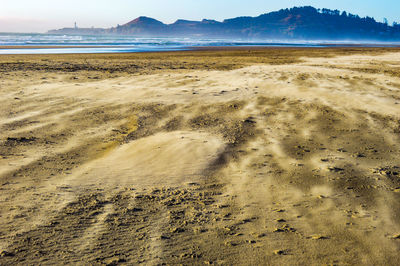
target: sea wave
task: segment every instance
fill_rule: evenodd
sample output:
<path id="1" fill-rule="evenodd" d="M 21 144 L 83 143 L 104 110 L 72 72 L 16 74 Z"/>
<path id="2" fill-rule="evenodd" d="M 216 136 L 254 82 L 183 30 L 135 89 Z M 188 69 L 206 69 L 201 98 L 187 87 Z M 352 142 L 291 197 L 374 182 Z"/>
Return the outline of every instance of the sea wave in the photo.
<path id="1" fill-rule="evenodd" d="M 273 46 L 288 47 L 292 46 L 301 47 L 321 47 L 333 45 L 349 45 L 360 44 L 360 42 L 356 42 L 349 40 L 339 41 L 317 41 L 269 40 L 214 39 L 206 38 L 177 38 L 173 37 L 169 38 L 141 38 L 130 36 L 92 35 L 63 35 L 15 33 L 0 33 L 0 48 L 3 46 L 32 46 L 35 48 L 23 49 L 0 49 L 0 54 L 25 54 L 74 53 L 105 53 L 128 52 L 165 51 L 166 50 L 181 50 L 190 49 L 196 47 L 219 46 Z M 399 43 L 395 44 L 381 43 L 373 43 L 372 46 L 385 45 L 399 45 Z M 55 49 L 41 49 L 45 46 L 60 46 Z M 371 45 L 366 42 L 362 45 Z M 90 46 L 83 49 L 82 46 Z"/>

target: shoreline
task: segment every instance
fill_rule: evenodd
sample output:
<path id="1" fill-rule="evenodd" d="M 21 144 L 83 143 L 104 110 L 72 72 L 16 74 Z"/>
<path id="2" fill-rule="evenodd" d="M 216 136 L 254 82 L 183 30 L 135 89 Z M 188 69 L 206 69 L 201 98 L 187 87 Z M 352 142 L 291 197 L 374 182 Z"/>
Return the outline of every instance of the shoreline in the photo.
<path id="1" fill-rule="evenodd" d="M 153 53 L 172 53 L 200 51 L 224 51 L 263 50 L 280 49 L 284 50 L 291 49 L 296 49 L 300 50 L 309 49 L 352 49 L 396 49 L 400 48 L 400 45 L 390 44 L 331 44 L 302 45 L 298 44 L 247 45 L 229 46 L 192 46 L 152 48 L 143 48 L 126 45 L 118 46 L 120 45 L 102 45 L 98 46 L 94 45 L 46 45 L 42 46 L 38 45 L 10 45 L 0 46 L 0 56 L 9 55 L 23 55 L 27 56 L 32 55 L 48 55 L 97 54 L 130 54 Z"/>
<path id="2" fill-rule="evenodd" d="M 113 48 L 122 47 L 120 46 L 110 46 L 102 45 L 98 46 L 92 45 L 77 45 L 79 46 L 71 45 L 25 45 L 7 45 L 1 46 L 0 44 L 0 50 L 9 49 L 50 49 L 69 48 Z"/>

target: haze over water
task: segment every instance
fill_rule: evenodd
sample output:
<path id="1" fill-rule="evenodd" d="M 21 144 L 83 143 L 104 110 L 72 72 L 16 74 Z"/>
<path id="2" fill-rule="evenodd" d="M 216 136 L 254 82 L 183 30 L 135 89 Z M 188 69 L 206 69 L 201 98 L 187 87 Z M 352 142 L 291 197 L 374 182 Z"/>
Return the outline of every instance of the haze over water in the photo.
<path id="1" fill-rule="evenodd" d="M 197 39 L 191 38 L 141 38 L 129 36 L 120 36 L 82 35 L 62 35 L 40 34 L 14 33 L 0 33 L 0 54 L 58 54 L 81 53 L 110 53 L 133 52 L 160 51 L 175 51 L 192 49 L 198 47 L 203 47 L 216 46 L 220 47 L 249 46 L 312 47 L 323 47 L 332 44 L 344 46 L 357 44 L 370 46 L 368 42 L 363 43 L 351 41 L 313 41 L 263 40 L 215 39 L 201 38 Z M 387 45 L 400 45 L 397 43 L 376 43 L 375 41 L 374 46 Z M 44 49 L 49 46 L 56 46 L 58 48 Z M 18 46 L 18 48 L 12 47 L 8 46 Z M 1 49 L 2 46 L 7 49 Z M 25 48 L 22 46 L 30 46 Z"/>

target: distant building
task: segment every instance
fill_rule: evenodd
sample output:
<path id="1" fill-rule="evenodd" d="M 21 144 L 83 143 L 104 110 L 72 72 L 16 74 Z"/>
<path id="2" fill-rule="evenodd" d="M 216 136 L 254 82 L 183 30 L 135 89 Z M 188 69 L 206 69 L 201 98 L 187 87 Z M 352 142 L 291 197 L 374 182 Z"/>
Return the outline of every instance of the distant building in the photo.
<path id="1" fill-rule="evenodd" d="M 74 23 L 74 28 L 77 29 L 78 27 L 77 26 L 77 22 Z"/>

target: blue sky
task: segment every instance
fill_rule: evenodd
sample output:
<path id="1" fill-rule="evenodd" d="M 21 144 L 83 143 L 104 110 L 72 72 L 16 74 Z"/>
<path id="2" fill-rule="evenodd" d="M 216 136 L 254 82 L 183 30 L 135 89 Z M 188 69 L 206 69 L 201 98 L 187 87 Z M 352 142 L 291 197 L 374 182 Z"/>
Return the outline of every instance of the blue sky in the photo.
<path id="1" fill-rule="evenodd" d="M 311 5 L 318 8 L 325 8 L 344 10 L 362 16 L 371 15 L 381 22 L 385 16 L 390 21 L 400 21 L 400 0 L 308 0 L 191 0 L 0 0 L 0 32 L 44 32 L 50 29 L 73 25 L 75 21 L 82 27 L 109 27 L 125 23 L 139 16 L 144 15 L 158 19 L 166 23 L 173 23 L 177 18 L 199 20 L 204 18 L 221 20 L 238 16 L 256 16 L 263 13 L 296 6 Z"/>

